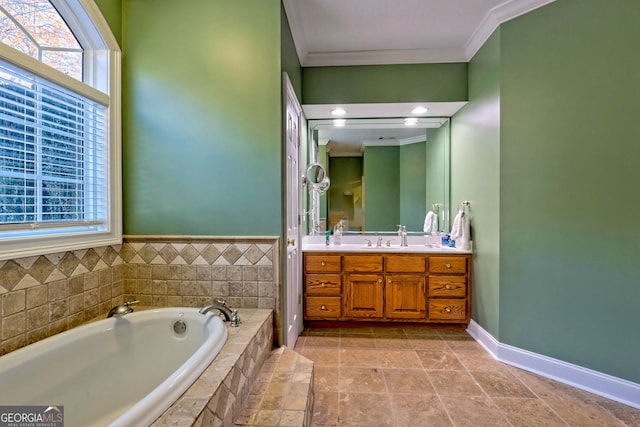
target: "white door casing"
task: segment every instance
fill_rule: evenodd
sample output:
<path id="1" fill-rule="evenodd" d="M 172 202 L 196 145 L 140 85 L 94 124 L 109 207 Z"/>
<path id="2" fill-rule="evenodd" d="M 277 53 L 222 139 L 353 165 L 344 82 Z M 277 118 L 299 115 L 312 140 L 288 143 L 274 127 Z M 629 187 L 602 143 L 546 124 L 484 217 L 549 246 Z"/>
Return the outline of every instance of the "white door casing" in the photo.
<path id="1" fill-rule="evenodd" d="M 301 130 L 302 111 L 288 76 L 284 72 L 283 77 L 283 83 L 286 99 L 285 129 L 286 151 L 286 256 L 286 319 L 285 344 L 291 348 L 295 346 L 296 341 L 303 328 L 302 319 L 302 260 L 300 247 L 301 241 L 300 223 L 301 213 L 301 176 L 299 156 L 301 136 Z"/>

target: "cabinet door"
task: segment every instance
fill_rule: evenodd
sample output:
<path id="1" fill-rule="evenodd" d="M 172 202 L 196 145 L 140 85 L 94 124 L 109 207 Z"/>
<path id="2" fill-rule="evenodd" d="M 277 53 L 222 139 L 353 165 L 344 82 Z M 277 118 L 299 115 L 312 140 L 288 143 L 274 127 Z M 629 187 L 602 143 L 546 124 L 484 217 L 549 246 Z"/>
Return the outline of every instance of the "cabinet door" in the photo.
<path id="1" fill-rule="evenodd" d="M 394 274 L 388 274 L 386 278 L 385 297 L 386 295 L 385 308 L 385 316 L 390 319 L 422 319 L 426 318 L 425 279 L 424 275 Z"/>
<path id="2" fill-rule="evenodd" d="M 346 276 L 345 287 L 343 294 L 344 300 L 344 313 L 347 318 L 383 318 L 383 291 L 384 287 L 383 276 L 380 274 L 350 274 Z"/>

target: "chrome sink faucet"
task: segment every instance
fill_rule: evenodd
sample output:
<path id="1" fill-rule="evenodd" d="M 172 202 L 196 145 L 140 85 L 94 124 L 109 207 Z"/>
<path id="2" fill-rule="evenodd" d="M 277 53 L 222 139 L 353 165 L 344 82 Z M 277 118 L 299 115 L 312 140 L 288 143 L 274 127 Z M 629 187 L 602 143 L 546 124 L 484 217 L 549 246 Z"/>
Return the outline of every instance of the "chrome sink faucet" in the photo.
<path id="1" fill-rule="evenodd" d="M 377 240 L 376 247 L 382 247 L 383 237 L 378 237 Z"/>
<path id="2" fill-rule="evenodd" d="M 126 302 L 122 305 L 119 305 L 112 308 L 110 310 L 108 313 L 107 318 L 108 318 L 115 317 L 113 316 L 119 317 L 132 312 L 134 311 L 131 305 L 140 303 L 138 302 L 140 301 L 136 300 L 134 301 Z"/>
<path id="3" fill-rule="evenodd" d="M 230 322 L 230 327 L 238 327 L 240 322 L 240 318 L 238 314 L 238 310 L 231 310 L 226 304 L 226 300 L 217 300 L 217 302 L 213 304 L 204 307 L 199 310 L 199 313 L 203 315 L 214 309 L 218 310 L 224 317 L 226 321 Z"/>

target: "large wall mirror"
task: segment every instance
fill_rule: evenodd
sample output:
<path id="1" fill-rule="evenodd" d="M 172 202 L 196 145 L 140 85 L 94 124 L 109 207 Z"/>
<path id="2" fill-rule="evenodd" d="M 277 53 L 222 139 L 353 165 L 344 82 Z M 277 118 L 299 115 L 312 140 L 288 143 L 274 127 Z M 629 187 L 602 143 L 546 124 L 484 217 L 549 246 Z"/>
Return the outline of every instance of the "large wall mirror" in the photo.
<path id="1" fill-rule="evenodd" d="M 438 229 L 442 231 L 449 229 L 450 189 L 450 119 L 446 117 L 413 117 L 409 119 L 401 118 L 356 118 L 337 121 L 333 119 L 317 119 L 308 121 L 310 152 L 318 153 L 316 161 L 323 164 L 332 183 L 320 205 L 320 216 L 324 218 L 323 224 L 329 229 L 341 219 L 347 226 L 349 231 L 376 232 L 396 232 L 398 223 L 406 226 L 408 231 L 422 232 L 427 212 L 432 211 L 438 215 Z"/>

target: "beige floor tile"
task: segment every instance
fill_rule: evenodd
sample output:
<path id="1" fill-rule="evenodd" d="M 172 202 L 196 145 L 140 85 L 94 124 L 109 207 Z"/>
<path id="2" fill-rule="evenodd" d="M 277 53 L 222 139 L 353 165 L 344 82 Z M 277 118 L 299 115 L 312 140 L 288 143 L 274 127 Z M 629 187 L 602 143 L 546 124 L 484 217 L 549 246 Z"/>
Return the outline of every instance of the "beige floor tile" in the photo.
<path id="1" fill-rule="evenodd" d="M 315 392 L 314 397 L 314 401 L 312 417 L 312 425 L 317 427 L 324 426 L 334 426 L 339 425 L 339 392 Z"/>
<path id="2" fill-rule="evenodd" d="M 566 422 L 571 426 L 580 427 L 624 426 L 624 424 L 605 409 L 593 404 L 584 403 L 571 400 L 550 400 L 545 402 Z"/>
<path id="3" fill-rule="evenodd" d="M 433 427 L 447 427 L 453 425 L 446 411 L 439 398 L 434 394 L 424 393 L 418 394 L 414 393 L 406 394 L 398 394 L 390 393 L 391 404 L 391 408 L 393 412 L 394 425 L 400 427 L 422 427 L 426 426 Z"/>
<path id="4" fill-rule="evenodd" d="M 337 367 L 329 366 L 314 366 L 314 390 L 324 392 L 329 391 L 333 391 L 337 392 L 338 390 L 339 369 Z"/>
<path id="5" fill-rule="evenodd" d="M 357 335 L 359 336 L 350 336 L 344 337 L 344 336 L 340 338 L 340 342 L 341 348 L 376 348 L 374 336 Z"/>
<path id="6" fill-rule="evenodd" d="M 427 373 L 436 391 L 440 396 L 444 395 L 460 397 L 479 396 L 485 396 L 485 394 L 472 376 L 467 371 L 442 370 L 437 371 L 428 371 Z"/>
<path id="7" fill-rule="evenodd" d="M 389 396 L 385 393 L 346 393 L 340 392 L 339 401 L 339 425 L 363 427 L 394 427 L 393 416 L 390 410 L 390 403 Z"/>
<path id="8" fill-rule="evenodd" d="M 379 367 L 388 368 L 420 369 L 422 365 L 414 350 L 393 350 L 379 349 L 375 351 L 379 354 L 379 360 L 380 364 Z"/>
<path id="9" fill-rule="evenodd" d="M 440 396 L 448 413 L 453 422 L 456 427 L 505 427 L 510 425 L 490 398 L 481 396 L 474 396 L 461 398 L 460 396 Z"/>
<path id="10" fill-rule="evenodd" d="M 300 352 L 303 356 L 310 360 L 314 362 L 315 366 L 339 366 L 339 349 L 335 348 L 309 347 L 305 346 Z"/>
<path id="11" fill-rule="evenodd" d="M 614 401 L 599 397 L 596 401 L 598 405 L 609 411 L 610 413 L 630 427 L 640 427 L 640 410 Z"/>
<path id="12" fill-rule="evenodd" d="M 445 340 L 443 340 L 440 336 L 434 335 L 409 335 L 409 340 L 411 344 L 413 349 L 420 350 L 435 350 L 439 351 L 450 350 Z"/>
<path id="13" fill-rule="evenodd" d="M 381 364 L 381 360 L 380 351 L 374 348 L 357 348 L 341 347 L 339 355 L 341 366 L 356 367 L 379 367 Z"/>
<path id="14" fill-rule="evenodd" d="M 381 393 L 386 393 L 385 381 L 382 369 L 376 368 L 356 368 L 340 367 L 338 387 L 340 392 Z"/>
<path id="15" fill-rule="evenodd" d="M 403 349 L 413 349 L 412 344 L 410 340 L 404 337 L 403 338 L 385 337 L 376 337 L 374 339 L 375 347 L 381 349 L 390 349 L 394 350 Z"/>
<path id="16" fill-rule="evenodd" d="M 541 426 L 550 427 L 568 426 L 548 405 L 541 400 L 536 398 L 495 398 L 494 401 L 509 422 L 515 426 L 522 427 L 539 427 Z"/>
<path id="17" fill-rule="evenodd" d="M 435 391 L 427 375 L 423 370 L 409 369 L 384 369 L 383 372 L 388 393 L 405 393 L 428 394 L 435 394 Z"/>
<path id="18" fill-rule="evenodd" d="M 492 397 L 508 397 L 531 398 L 537 397 L 515 376 L 503 371 L 470 371 L 471 374 L 476 380 L 487 394 Z"/>
<path id="19" fill-rule="evenodd" d="M 302 355 L 315 362 L 314 373 L 314 404 L 311 427 L 346 426 L 368 427 L 453 426 L 460 427 L 505 426 L 518 427 L 537 426 L 619 426 L 640 427 L 640 410 L 623 405 L 566 385 L 516 368 L 495 360 L 463 330 L 432 328 L 340 328 L 323 334 L 318 328 L 311 331 L 297 347 Z M 269 380 L 279 373 L 269 373 Z"/>
<path id="20" fill-rule="evenodd" d="M 464 368 L 456 356 L 452 351 L 434 351 L 416 350 L 416 354 L 421 362 L 424 369 L 429 370 L 464 370 Z"/>

